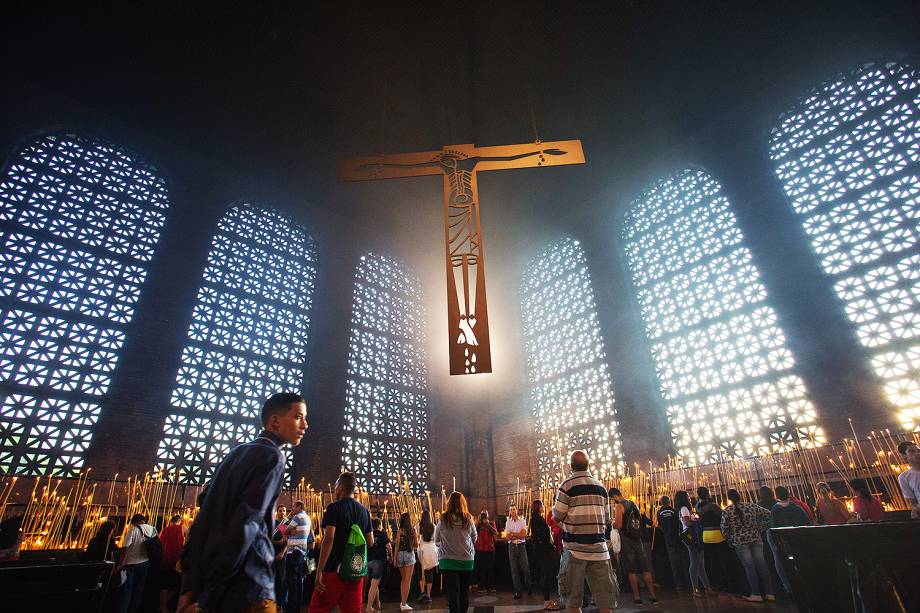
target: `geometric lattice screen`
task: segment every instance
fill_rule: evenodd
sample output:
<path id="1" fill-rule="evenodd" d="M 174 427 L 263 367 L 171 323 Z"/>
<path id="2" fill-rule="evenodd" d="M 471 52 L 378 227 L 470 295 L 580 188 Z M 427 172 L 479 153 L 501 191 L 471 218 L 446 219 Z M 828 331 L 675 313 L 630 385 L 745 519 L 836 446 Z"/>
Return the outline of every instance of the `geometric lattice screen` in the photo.
<path id="1" fill-rule="evenodd" d="M 359 485 L 371 493 L 393 493 L 399 491 L 397 474 L 402 482 L 408 480 L 411 491 L 421 494 L 428 486 L 429 424 L 427 368 L 425 351 L 424 316 L 420 281 L 402 262 L 389 257 L 371 253 L 362 257 L 357 268 L 347 373 L 345 423 L 343 437 L 342 466 L 356 473 Z"/>
<path id="2" fill-rule="evenodd" d="M 71 478 L 80 472 L 99 412 L 101 399 L 108 389 L 169 206 L 166 184 L 155 170 L 128 153 L 105 142 L 64 134 L 44 136 L 17 152 L 4 173 L 0 185 L 0 421 L 0 472 L 28 475 L 52 474 Z"/>
<path id="3" fill-rule="evenodd" d="M 900 64 L 869 64 L 813 89 L 781 118 L 772 133 L 770 152 L 777 173 L 823 267 L 830 276 L 862 343 L 870 352 L 874 369 L 885 385 L 888 398 L 896 408 L 899 422 L 907 429 L 920 432 L 920 223 L 920 70 Z"/>
<path id="4" fill-rule="evenodd" d="M 593 459 L 593 472 L 604 479 L 623 469 L 613 392 L 598 322 L 593 289 L 583 249 L 576 240 L 565 238 L 550 245 L 526 266 L 522 282 L 522 312 L 531 400 L 537 438 L 540 477 L 543 485 L 555 484 L 560 476 L 568 473 L 569 456 L 574 449 L 587 449 Z"/>
<path id="5" fill-rule="evenodd" d="M 804 446 L 823 443 L 824 435 L 816 423 L 816 416 L 772 308 L 766 302 L 766 292 L 720 184 L 699 169 L 687 169 L 657 181 L 629 207 L 623 233 L 624 246 L 653 355 L 675 447 L 687 463 L 698 464 L 738 457 L 750 457 L 798 443 Z"/>
<path id="6" fill-rule="evenodd" d="M 261 429 L 260 408 L 267 397 L 276 392 L 299 392 L 303 376 L 316 274 L 316 255 L 313 240 L 299 224 L 274 209 L 251 204 L 240 204 L 229 209 L 219 222 L 210 250 L 171 399 L 173 412 L 168 416 L 158 451 L 158 467 L 172 472 L 178 469 L 184 482 L 203 483 L 212 477 L 214 469 L 232 447 L 254 439 Z M 293 455 L 288 453 L 288 477 Z"/>

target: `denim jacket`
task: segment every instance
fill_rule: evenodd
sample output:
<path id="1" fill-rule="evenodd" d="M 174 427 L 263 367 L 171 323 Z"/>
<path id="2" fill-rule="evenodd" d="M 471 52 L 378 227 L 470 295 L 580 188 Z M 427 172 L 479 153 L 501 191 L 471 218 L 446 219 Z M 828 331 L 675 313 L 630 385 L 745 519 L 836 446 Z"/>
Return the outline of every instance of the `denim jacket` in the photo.
<path id="1" fill-rule="evenodd" d="M 218 466 L 213 477 L 199 497 L 199 512 L 189 532 L 188 540 L 182 552 L 182 593 L 193 591 L 201 608 L 225 611 L 238 611 L 264 599 L 275 600 L 273 567 L 274 551 L 270 536 L 273 526 L 274 505 L 279 494 L 285 467 L 285 457 L 280 449 L 281 439 L 269 432 L 262 432 L 257 439 L 234 448 Z"/>

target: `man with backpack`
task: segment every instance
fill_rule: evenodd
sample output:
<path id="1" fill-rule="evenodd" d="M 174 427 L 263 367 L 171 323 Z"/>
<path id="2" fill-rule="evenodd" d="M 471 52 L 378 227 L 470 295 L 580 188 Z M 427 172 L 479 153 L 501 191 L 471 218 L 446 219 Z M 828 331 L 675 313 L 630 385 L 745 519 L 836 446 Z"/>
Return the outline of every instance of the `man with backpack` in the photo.
<path id="1" fill-rule="evenodd" d="M 643 516 L 637 505 L 624 497 L 618 488 L 611 488 L 608 493 L 609 497 L 615 504 L 615 526 L 619 531 L 621 539 L 621 549 L 619 559 L 620 566 L 627 575 L 634 599 L 634 604 L 642 605 L 642 601 L 639 590 L 638 575 L 641 574 L 649 594 L 650 604 L 657 605 L 658 601 L 653 583 L 649 553 L 647 546 L 643 539 L 643 528 L 650 524 L 649 520 Z"/>
<path id="2" fill-rule="evenodd" d="M 147 523 L 147 516 L 138 513 L 133 515 L 122 545 L 122 556 L 118 568 L 125 573 L 125 580 L 121 587 L 119 598 L 119 613 L 134 613 L 139 610 L 147 577 L 151 567 L 158 567 L 162 554 L 162 547 L 157 535 L 155 527 Z"/>
<path id="3" fill-rule="evenodd" d="M 367 550 L 374 545 L 374 536 L 368 510 L 354 499 L 356 480 L 354 473 L 345 472 L 336 480 L 335 489 L 336 501 L 326 507 L 321 524 L 323 532 L 314 590 L 309 606 L 310 613 L 325 613 L 338 606 L 342 613 L 362 613 L 363 578 L 367 570 Z"/>

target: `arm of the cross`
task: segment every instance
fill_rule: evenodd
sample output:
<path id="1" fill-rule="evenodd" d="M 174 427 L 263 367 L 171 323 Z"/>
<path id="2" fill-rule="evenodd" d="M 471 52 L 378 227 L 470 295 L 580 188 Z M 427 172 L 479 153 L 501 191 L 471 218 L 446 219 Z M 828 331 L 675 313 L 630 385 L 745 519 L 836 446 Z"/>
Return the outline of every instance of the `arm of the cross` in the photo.
<path id="1" fill-rule="evenodd" d="M 576 164 L 584 164 L 585 160 L 581 140 L 570 140 L 512 145 L 485 147 L 476 148 L 476 155 L 480 160 L 475 167 L 475 171 L 483 171 Z"/>
<path id="2" fill-rule="evenodd" d="M 442 168 L 437 158 L 443 152 L 439 151 L 431 151 L 402 154 L 367 156 L 344 159 L 340 165 L 337 179 L 341 182 L 360 181 L 442 174 Z"/>

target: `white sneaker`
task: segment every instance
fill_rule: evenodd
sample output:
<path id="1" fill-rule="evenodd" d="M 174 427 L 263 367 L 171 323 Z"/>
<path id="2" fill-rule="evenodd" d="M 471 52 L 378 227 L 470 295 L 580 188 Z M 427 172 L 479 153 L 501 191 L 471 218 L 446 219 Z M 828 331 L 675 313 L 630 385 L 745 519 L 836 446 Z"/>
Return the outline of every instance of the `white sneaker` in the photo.
<path id="1" fill-rule="evenodd" d="M 776 599 L 775 595 L 769 594 L 765 596 L 765 597 L 768 602 L 774 602 L 777 600 Z"/>
<path id="2" fill-rule="evenodd" d="M 401 603 L 400 606 L 400 611 L 412 611 L 413 609 L 412 607 L 405 603 Z"/>
<path id="3" fill-rule="evenodd" d="M 763 602 L 763 597 L 760 595 L 748 595 L 750 596 L 745 596 L 744 599 L 749 602 Z"/>

